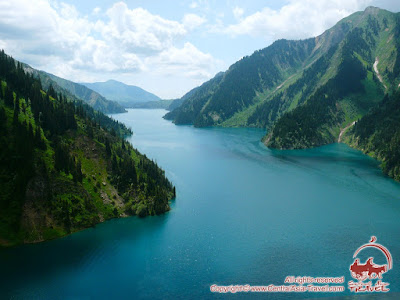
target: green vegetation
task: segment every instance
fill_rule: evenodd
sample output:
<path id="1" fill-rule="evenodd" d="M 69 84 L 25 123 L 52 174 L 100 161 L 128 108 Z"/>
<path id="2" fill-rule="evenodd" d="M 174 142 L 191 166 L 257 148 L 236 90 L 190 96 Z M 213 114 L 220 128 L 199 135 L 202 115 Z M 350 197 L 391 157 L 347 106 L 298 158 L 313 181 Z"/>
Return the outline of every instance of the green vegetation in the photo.
<path id="1" fill-rule="evenodd" d="M 267 147 L 285 149 L 310 148 L 342 140 L 381 160 L 384 173 L 400 181 L 399 130 L 399 115 L 400 64 L 400 13 L 395 14 L 375 7 L 368 7 L 365 11 L 352 14 L 318 37 L 301 41 L 291 41 L 281 40 L 237 62 L 226 71 L 181 97 L 182 105 L 164 116 L 178 124 L 193 124 L 197 126 L 251 126 L 267 128 L 269 133 L 263 140 Z M 386 93 L 386 100 L 380 104 Z"/>
<path id="2" fill-rule="evenodd" d="M 193 124 L 198 127 L 219 125 L 247 108 L 261 101 L 282 82 L 295 73 L 301 68 L 312 52 L 315 46 L 315 39 L 310 39 L 302 41 L 293 41 L 281 40 L 277 41 L 267 48 L 257 51 L 250 56 L 242 58 L 241 60 L 234 64 L 224 73 L 220 73 L 208 82 L 197 88 L 191 91 L 182 98 L 184 101 L 181 106 L 165 116 L 173 121 L 177 124 Z M 233 121 L 225 124 L 235 125 Z"/>
<path id="3" fill-rule="evenodd" d="M 377 53 L 382 53 L 380 46 L 386 48 L 391 44 L 398 53 L 398 39 L 389 39 L 388 36 L 399 33 L 399 16 L 376 8 L 369 8 L 362 14 L 361 23 L 346 34 L 343 40 L 334 51 L 331 57 L 339 61 L 335 75 L 325 83 L 319 86 L 315 92 L 299 102 L 301 104 L 291 111 L 285 113 L 277 119 L 269 134 L 264 140 L 269 147 L 284 149 L 309 148 L 330 143 L 337 141 L 341 130 L 364 115 L 381 101 L 387 85 L 392 89 L 396 89 L 399 81 L 399 73 L 395 73 L 395 67 L 398 63 L 388 65 L 388 61 L 379 61 L 379 69 L 383 71 L 388 81 L 381 83 L 372 66 L 377 63 L 376 57 Z M 324 55 L 321 59 L 327 62 L 325 69 L 332 64 Z M 282 105 L 281 97 L 276 100 L 277 105 Z M 319 62 L 318 60 L 308 71 L 313 69 Z M 308 82 L 315 85 L 311 78 Z M 295 83 L 296 84 L 303 80 L 304 77 Z M 266 110 L 271 114 L 272 109 Z M 309 94 L 303 92 L 303 96 Z"/>
<path id="4" fill-rule="evenodd" d="M 52 74 L 37 70 L 32 68 L 26 64 L 22 64 L 26 72 L 31 73 L 35 76 L 40 78 L 43 87 L 46 91 L 51 85 L 57 93 L 62 93 L 69 98 L 75 100 L 82 100 L 88 104 L 96 110 L 105 113 L 122 113 L 127 111 L 118 103 L 107 99 L 103 96 L 89 88 L 81 84 L 76 83 L 59 77 Z"/>
<path id="5" fill-rule="evenodd" d="M 337 141 L 341 130 L 364 115 L 382 99 L 386 87 L 393 89 L 399 85 L 400 63 L 399 51 L 400 41 L 399 15 L 378 8 L 370 7 L 364 11 L 355 13 L 344 19 L 318 37 L 297 41 L 278 40 L 270 46 L 242 59 L 230 67 L 225 73 L 221 73 L 201 86 L 194 89 L 181 98 L 182 105 L 168 113 L 164 118 L 172 120 L 177 124 L 193 124 L 198 127 L 209 126 L 220 126 L 235 127 L 242 126 L 268 128 L 269 135 L 263 139 L 269 147 L 294 149 L 313 147 Z M 378 69 L 383 80 L 382 84 L 373 67 L 377 57 L 379 60 Z"/>
<path id="6" fill-rule="evenodd" d="M 108 219 L 128 215 L 146 216 L 164 213 L 169 210 L 168 201 L 175 196 L 175 189 L 155 162 L 140 153 L 124 140 L 125 136 L 131 134 L 130 129 L 102 114 L 80 100 L 66 98 L 65 94 L 57 92 L 51 84 L 47 90 L 43 89 L 41 81 L 30 73 L 26 73 L 22 64 L 0 51 L 0 78 L 1 82 L 0 101 L 0 195 L 0 245 L 7 246 L 23 243 L 36 242 L 61 236 L 89 227 Z"/>
<path id="7" fill-rule="evenodd" d="M 170 111 L 180 106 L 182 102 L 181 99 L 172 99 L 168 100 L 164 100 L 152 101 L 141 103 L 136 103 L 129 106 L 131 108 L 135 108 L 140 109 L 138 108 L 149 109 L 165 109 Z"/>
<path id="8" fill-rule="evenodd" d="M 400 181 L 400 97 L 400 93 L 396 92 L 391 96 L 386 95 L 382 102 L 363 117 L 350 129 L 345 133 L 345 142 L 351 146 L 361 150 L 365 153 L 370 155 L 382 161 L 382 168 L 385 174 L 399 181 Z"/>
<path id="9" fill-rule="evenodd" d="M 179 107 L 166 114 L 164 117 L 165 119 L 172 120 L 177 124 L 192 124 L 198 116 L 198 112 L 201 111 L 204 106 L 209 100 L 210 96 L 214 93 L 223 78 L 223 73 L 218 73 L 214 78 L 204 83 L 199 87 L 192 90 L 183 96 L 181 99 L 183 102 Z"/>

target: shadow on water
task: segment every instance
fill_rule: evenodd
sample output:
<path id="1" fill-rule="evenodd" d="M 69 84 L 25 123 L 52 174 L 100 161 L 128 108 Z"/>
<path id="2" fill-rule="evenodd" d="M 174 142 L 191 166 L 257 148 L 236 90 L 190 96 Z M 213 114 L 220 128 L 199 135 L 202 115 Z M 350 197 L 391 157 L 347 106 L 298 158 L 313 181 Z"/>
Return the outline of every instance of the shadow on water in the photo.
<path id="1" fill-rule="evenodd" d="M 57 274 L 62 272 L 67 273 L 79 269 L 84 269 L 89 266 L 94 260 L 99 261 L 103 253 L 118 253 L 118 249 L 122 243 L 133 245 L 145 235 L 149 235 L 153 230 L 160 231 L 167 221 L 168 213 L 164 215 L 149 217 L 142 219 L 135 217 L 131 217 L 120 219 L 114 219 L 98 225 L 59 239 L 35 244 L 22 245 L 16 247 L 0 249 L 0 261 L 12 261 L 13 264 L 1 265 L 2 271 L 0 276 L 0 280 L 5 288 L 10 287 L 17 289 L 26 285 L 25 278 L 32 284 L 36 277 L 38 269 L 50 279 Z"/>
<path id="2" fill-rule="evenodd" d="M 360 151 L 351 148 L 343 144 L 331 144 L 315 148 L 300 150 L 283 150 L 269 149 L 272 156 L 282 161 L 304 166 L 311 165 L 307 162 L 311 162 L 315 165 L 327 163 L 332 163 L 336 162 L 341 163 L 345 163 L 349 165 L 358 165 L 361 163 L 366 166 L 375 168 L 379 166 L 379 161 L 364 155 L 360 156 Z"/>

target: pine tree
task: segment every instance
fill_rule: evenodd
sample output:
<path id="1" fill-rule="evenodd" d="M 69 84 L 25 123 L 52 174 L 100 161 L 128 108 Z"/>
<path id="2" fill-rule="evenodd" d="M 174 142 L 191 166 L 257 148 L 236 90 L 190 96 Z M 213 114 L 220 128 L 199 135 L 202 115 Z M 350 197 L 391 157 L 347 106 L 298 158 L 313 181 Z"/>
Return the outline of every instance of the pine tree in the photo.
<path id="1" fill-rule="evenodd" d="M 110 143 L 108 139 L 106 139 L 105 144 L 106 149 L 106 153 L 107 157 L 111 157 L 111 150 Z"/>

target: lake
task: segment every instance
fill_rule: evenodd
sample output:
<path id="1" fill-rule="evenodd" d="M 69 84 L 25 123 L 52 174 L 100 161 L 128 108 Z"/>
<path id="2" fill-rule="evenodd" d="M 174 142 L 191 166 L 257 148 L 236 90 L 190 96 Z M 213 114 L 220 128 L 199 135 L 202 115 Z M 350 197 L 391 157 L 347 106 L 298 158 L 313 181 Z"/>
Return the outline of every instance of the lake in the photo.
<path id="1" fill-rule="evenodd" d="M 259 141 L 266 131 L 260 129 L 206 128 L 199 129 L 191 126 L 177 126 L 163 119 L 166 110 L 138 110 L 112 116 L 133 129 L 134 135 L 128 139 L 134 146 L 158 163 L 176 187 L 177 197 L 171 204 L 171 211 L 164 215 L 141 219 L 134 217 L 113 220 L 60 239 L 32 245 L 0 250 L 1 282 L 0 298 L 27 299 L 178 299 L 207 298 L 261 298 L 270 297 L 278 299 L 324 297 L 329 295 L 321 293 L 291 293 L 257 294 L 241 293 L 225 295 L 210 293 L 211 284 L 226 285 L 246 284 L 257 285 L 283 285 L 286 276 L 345 277 L 345 292 L 330 294 L 335 297 L 348 295 L 347 282 L 352 279 L 349 270 L 356 249 L 369 241 L 373 235 L 392 253 L 394 268 L 385 274 L 383 280 L 391 284 L 389 298 L 400 298 L 400 184 L 382 174 L 377 161 L 343 144 L 334 144 L 314 149 L 290 151 L 269 150 Z M 380 251 L 369 248 L 360 252 L 361 262 L 374 255 L 374 263 L 383 264 L 387 262 Z"/>

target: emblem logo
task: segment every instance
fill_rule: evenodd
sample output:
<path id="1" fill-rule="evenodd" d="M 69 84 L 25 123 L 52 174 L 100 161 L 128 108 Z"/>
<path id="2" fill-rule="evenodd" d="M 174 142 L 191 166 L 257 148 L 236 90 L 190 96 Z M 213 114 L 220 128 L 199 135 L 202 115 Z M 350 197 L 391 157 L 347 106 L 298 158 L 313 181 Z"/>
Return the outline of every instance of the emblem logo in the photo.
<path id="1" fill-rule="evenodd" d="M 359 247 L 355 252 L 353 256 L 354 262 L 351 264 L 349 269 L 352 277 L 357 280 L 356 282 L 352 281 L 348 281 L 349 289 L 353 292 L 386 292 L 390 290 L 386 287 L 390 284 L 388 283 L 382 282 L 382 275 L 388 271 L 393 268 L 393 260 L 391 254 L 387 248 L 380 244 L 376 243 L 377 239 L 375 236 L 372 236 L 370 242 Z M 383 265 L 379 265 L 374 263 L 374 257 L 369 257 L 365 263 L 361 263 L 359 258 L 356 258 L 359 252 L 367 248 L 375 248 L 381 251 L 386 258 L 387 263 Z M 377 279 L 376 283 L 374 285 L 372 280 L 374 280 Z M 371 280 L 368 282 L 363 282 L 367 280 Z"/>

